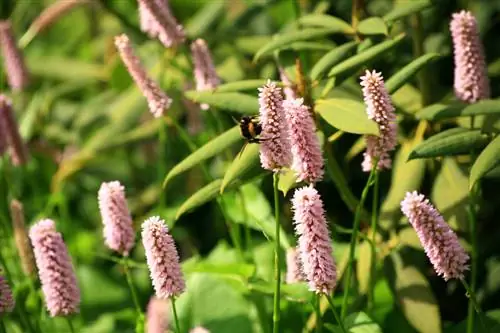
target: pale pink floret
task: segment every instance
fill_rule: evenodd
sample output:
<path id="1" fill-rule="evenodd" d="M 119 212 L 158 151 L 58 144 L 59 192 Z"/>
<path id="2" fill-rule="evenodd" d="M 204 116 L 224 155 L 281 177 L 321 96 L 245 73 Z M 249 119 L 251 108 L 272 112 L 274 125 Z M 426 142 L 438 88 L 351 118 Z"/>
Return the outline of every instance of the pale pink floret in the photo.
<path id="1" fill-rule="evenodd" d="M 180 267 L 178 255 L 173 238 L 169 235 L 167 226 L 163 220 L 156 216 L 153 216 L 145 221 L 142 226 L 142 239 L 145 250 L 147 262 L 150 272 L 152 283 L 158 298 L 163 299 L 178 296 L 185 290 L 185 282 Z"/>
<path id="2" fill-rule="evenodd" d="M 194 66 L 194 72 L 196 84 L 196 90 L 200 91 L 212 89 L 216 88 L 220 84 L 220 80 L 216 72 L 214 64 L 209 50 L 206 43 L 203 39 L 198 39 L 191 43 L 191 49 Z M 203 110 L 207 110 L 210 106 L 207 104 L 202 104 L 200 106 Z"/>
<path id="3" fill-rule="evenodd" d="M 138 0 L 139 8 L 140 27 L 143 32 L 147 33 L 150 38 L 158 38 L 163 45 L 168 48 L 169 47 L 183 43 L 185 39 L 185 33 L 183 27 L 176 20 L 171 11 L 167 0 Z"/>
<path id="4" fill-rule="evenodd" d="M 261 164 L 264 169 L 271 170 L 277 172 L 282 168 L 290 166 L 292 159 L 291 149 L 289 135 L 288 125 L 285 118 L 285 113 L 283 107 L 283 98 L 281 88 L 277 87 L 275 82 L 269 80 L 268 83 L 259 89 L 260 120 L 262 125 L 262 132 L 260 136 L 263 140 L 260 146 L 260 156 Z"/>
<path id="5" fill-rule="evenodd" d="M 145 69 L 134 51 L 131 43 L 128 37 L 124 34 L 115 37 L 115 44 L 122 60 L 129 73 L 147 100 L 149 108 L 154 117 L 161 117 L 166 109 L 168 109 L 171 103 L 171 99 L 161 90 L 157 83 L 148 76 Z"/>
<path id="6" fill-rule="evenodd" d="M 311 186 L 307 186 L 296 190 L 292 199 L 293 210 L 294 214 L 293 218 L 296 232 L 299 237 L 298 241 L 301 261 L 304 274 L 309 285 L 310 290 L 320 293 L 329 294 L 333 291 L 336 285 L 337 276 L 336 271 L 336 264 L 332 254 L 332 248 L 324 210 L 323 203 L 319 194 L 315 188 Z"/>
<path id="7" fill-rule="evenodd" d="M 189 331 L 189 333 L 210 333 L 210 331 L 203 327 L 199 326 L 198 326 L 194 328 Z"/>
<path id="8" fill-rule="evenodd" d="M 30 80 L 30 76 L 24 61 L 23 56 L 20 50 L 17 46 L 17 42 L 13 34 L 11 24 L 9 21 L 0 21 L 0 46 L 2 53 L 5 71 L 7 75 L 7 79 L 12 90 L 21 90 L 28 86 Z"/>
<path id="9" fill-rule="evenodd" d="M 66 316 L 79 312 L 80 296 L 80 292 L 75 274 L 67 248 L 60 233 L 56 231 L 54 220 L 44 219 L 32 226 L 30 230 L 30 237 L 34 252 L 35 260 L 37 267 L 47 308 L 51 316 Z"/>
<path id="10" fill-rule="evenodd" d="M 304 274 L 302 270 L 302 266 L 300 256 L 300 252 L 295 248 L 291 248 L 287 250 L 286 257 L 286 268 L 287 268 L 285 281 L 289 284 L 296 283 L 304 280 Z"/>
<path id="11" fill-rule="evenodd" d="M 125 188 L 117 181 L 113 181 L 106 183 L 102 183 L 98 193 L 98 200 L 101 217 L 104 227 L 103 232 L 105 240 L 105 244 L 111 249 L 127 257 L 135 242 L 135 233 L 133 227 L 133 222 L 128 207 L 125 195 Z"/>
<path id="12" fill-rule="evenodd" d="M 384 80 L 381 73 L 374 71 L 371 72 L 367 70 L 361 78 L 361 84 L 368 118 L 373 120 L 378 124 L 379 128 L 380 136 L 368 135 L 365 136 L 367 147 L 362 164 L 363 171 L 368 172 L 372 170 L 374 162 L 378 159 L 377 170 L 390 169 L 392 165 L 392 161 L 389 153 L 394 150 L 397 144 L 397 126 L 395 110 L 392 104 L 391 99 L 385 87 Z"/>
<path id="13" fill-rule="evenodd" d="M 159 299 L 153 296 L 148 303 L 147 312 L 147 333 L 164 333 L 168 330 L 169 318 L 168 314 L 169 310 L 169 305 L 167 301 L 163 299 Z"/>
<path id="14" fill-rule="evenodd" d="M 490 90 L 483 47 L 480 38 L 476 19 L 471 12 L 462 10 L 460 13 L 453 13 L 450 28 L 453 42 L 455 67 L 454 74 L 454 85 L 455 95 L 461 100 L 468 103 L 473 103 L 490 97 Z"/>
<path id="15" fill-rule="evenodd" d="M 324 165 L 321 148 L 316 132 L 316 128 L 314 120 L 308 107 L 303 104 L 303 99 L 286 100 L 283 102 L 283 106 L 290 131 L 291 150 L 293 158 L 291 169 L 294 170 L 297 176 L 297 181 L 305 181 L 309 183 L 314 183 L 322 180 L 323 176 L 323 165 Z"/>
<path id="16" fill-rule="evenodd" d="M 8 283 L 8 282 L 4 276 L 0 274 L 0 316 L 2 315 L 13 311 L 15 305 L 15 301 L 13 297 L 12 291 Z"/>
<path id="17" fill-rule="evenodd" d="M 441 276 L 446 280 L 454 278 L 462 279 L 464 275 L 464 272 L 468 270 L 467 262 L 469 257 L 459 242 L 457 236 L 440 214 L 424 196 L 424 195 L 415 192 L 408 192 L 401 204 L 401 209 L 417 233 L 421 243 L 437 274 Z"/>

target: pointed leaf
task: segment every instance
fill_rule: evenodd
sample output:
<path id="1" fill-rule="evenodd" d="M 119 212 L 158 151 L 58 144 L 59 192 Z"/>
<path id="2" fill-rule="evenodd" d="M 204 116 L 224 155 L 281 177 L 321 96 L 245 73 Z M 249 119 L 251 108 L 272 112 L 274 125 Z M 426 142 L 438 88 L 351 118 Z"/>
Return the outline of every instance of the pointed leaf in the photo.
<path id="1" fill-rule="evenodd" d="M 369 48 L 358 54 L 340 63 L 331 69 L 327 77 L 337 76 L 343 73 L 358 67 L 366 65 L 368 61 L 369 62 L 374 60 L 378 57 L 384 54 L 402 41 L 404 37 L 404 34 L 401 34 L 394 38 L 395 39 L 388 40 Z"/>
<path id="2" fill-rule="evenodd" d="M 255 80 L 245 80 L 233 82 L 222 84 L 217 87 L 213 90 L 214 93 L 246 91 L 247 90 L 253 90 L 257 91 L 258 88 L 266 84 L 268 80 L 261 79 L 257 79 Z"/>
<path id="3" fill-rule="evenodd" d="M 350 24 L 336 17 L 328 15 L 320 14 L 308 14 L 310 15 L 305 15 L 301 17 L 297 22 L 306 27 L 321 27 L 331 29 L 335 32 L 341 32 L 346 34 L 350 34 L 355 33 Z"/>
<path id="4" fill-rule="evenodd" d="M 202 104 L 208 104 L 215 107 L 244 114 L 254 114 L 258 113 L 259 106 L 257 97 L 236 92 L 223 92 L 225 93 L 208 91 L 185 91 L 185 96 L 195 102 Z"/>
<path id="5" fill-rule="evenodd" d="M 216 155 L 241 139 L 238 125 L 235 126 L 210 141 L 191 154 L 171 169 L 166 176 L 162 186 L 165 188 L 169 180 L 183 172 Z"/>
<path id="6" fill-rule="evenodd" d="M 364 104 L 353 100 L 337 98 L 321 100 L 316 101 L 315 109 L 321 116 L 326 121 L 331 125 L 343 131 L 350 133 L 379 135 L 378 125 L 374 121 L 369 119 L 366 113 Z"/>
<path id="7" fill-rule="evenodd" d="M 389 23 L 401 18 L 423 10 L 431 6 L 433 1 L 429 0 L 413 0 L 411 1 L 407 1 L 397 2 L 397 5 L 388 13 L 383 17 L 384 21 Z"/>
<path id="8" fill-rule="evenodd" d="M 371 244 L 367 241 L 363 241 L 358 247 L 357 252 L 358 250 L 356 265 L 356 274 L 358 282 L 358 286 L 360 294 L 364 294 L 368 291 L 370 280 L 371 275 L 372 255 L 372 249 Z"/>
<path id="9" fill-rule="evenodd" d="M 177 220 L 185 213 L 210 201 L 214 198 L 219 194 L 220 186 L 222 183 L 222 179 L 216 179 L 210 183 L 200 189 L 188 198 L 179 208 L 176 214 L 175 219 Z"/>
<path id="10" fill-rule="evenodd" d="M 198 37 L 203 35 L 218 19 L 224 12 L 226 3 L 223 1 L 210 1 L 205 4 L 202 8 L 193 15 L 185 25 L 186 31 L 189 37 Z"/>
<path id="11" fill-rule="evenodd" d="M 500 115 L 500 98 L 495 100 L 483 100 L 473 104 L 467 105 L 460 104 L 452 105 L 445 105 L 437 104 L 440 106 L 431 106 L 422 110 L 417 114 L 420 119 L 438 120 L 456 117 L 466 117 L 482 115 Z"/>
<path id="12" fill-rule="evenodd" d="M 436 53 L 430 53 L 421 56 L 410 63 L 394 74 L 385 84 L 387 89 L 390 94 L 394 93 L 396 91 L 412 78 L 416 73 L 426 65 L 440 58 L 440 55 Z"/>
<path id="13" fill-rule="evenodd" d="M 477 158 L 472 167 L 470 172 L 469 183 L 469 189 L 471 189 L 476 182 L 484 175 L 495 167 L 500 164 L 500 136 L 497 136 L 494 140 L 490 142 Z"/>
<path id="14" fill-rule="evenodd" d="M 433 104 L 426 107 L 421 110 L 415 114 L 416 119 L 421 120 L 439 121 L 439 120 L 451 118 L 455 117 L 461 113 L 463 108 L 467 105 L 460 103 L 455 104 Z"/>
<path id="15" fill-rule="evenodd" d="M 371 17 L 366 19 L 365 19 L 360 22 L 359 23 L 357 27 L 358 32 L 364 35 L 388 35 L 388 28 L 383 19 L 379 17 Z"/>
<path id="16" fill-rule="evenodd" d="M 336 32 L 336 30 L 331 28 L 307 28 L 302 30 L 289 32 L 279 35 L 270 42 L 259 49 L 255 55 L 253 61 L 256 62 L 259 58 L 263 56 L 271 53 L 294 42 L 301 41 L 309 40 L 321 37 Z"/>
<path id="17" fill-rule="evenodd" d="M 422 158 L 458 155 L 468 153 L 474 149 L 481 149 L 488 143 L 488 135 L 482 134 L 480 130 L 457 129 L 459 128 L 445 131 L 426 140 L 417 146 L 412 152 L 409 157 L 409 160 L 418 158 Z"/>
<path id="18" fill-rule="evenodd" d="M 258 144 L 248 144 L 243 151 L 236 157 L 227 170 L 222 181 L 220 189 L 220 193 L 223 193 L 226 186 L 235 180 L 240 179 L 251 169 L 260 168 L 259 149 L 260 148 Z"/>
<path id="19" fill-rule="evenodd" d="M 364 312 L 359 312 L 357 313 L 353 313 L 347 316 L 344 320 L 344 325 L 346 329 L 349 333 L 382 333 L 380 326 Z M 341 332 L 343 331 L 338 331 Z"/>
<path id="20" fill-rule="evenodd" d="M 298 185 L 297 180 L 296 172 L 290 169 L 287 169 L 284 173 L 280 175 L 278 183 L 278 188 L 283 194 L 283 196 L 286 196 L 289 190 L 297 186 Z"/>
<path id="21" fill-rule="evenodd" d="M 311 79 L 314 80 L 321 78 L 323 73 L 327 71 L 331 67 L 343 60 L 350 55 L 357 45 L 357 41 L 353 41 L 344 44 L 335 48 L 323 56 L 314 66 L 311 70 Z"/>

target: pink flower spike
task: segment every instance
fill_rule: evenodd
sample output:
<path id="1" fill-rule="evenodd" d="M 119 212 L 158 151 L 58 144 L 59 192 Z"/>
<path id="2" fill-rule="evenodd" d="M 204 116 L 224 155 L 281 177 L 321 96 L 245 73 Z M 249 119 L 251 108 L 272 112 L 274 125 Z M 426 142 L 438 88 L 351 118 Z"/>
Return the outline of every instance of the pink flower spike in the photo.
<path id="1" fill-rule="evenodd" d="M 0 93 L 0 136 L 2 136 L 1 143 L 5 151 L 5 144 L 7 144 L 13 166 L 25 165 L 29 159 L 29 154 L 27 148 L 20 135 L 11 100 L 4 95 Z M 3 153 L 0 148 L 0 154 Z"/>
<path id="2" fill-rule="evenodd" d="M 417 233 L 421 243 L 437 274 L 443 277 L 445 281 L 453 278 L 462 279 L 468 268 L 467 262 L 469 257 L 459 242 L 456 234 L 444 220 L 442 216 L 424 196 L 415 191 L 413 192 L 407 192 L 405 197 L 401 204 L 401 209 Z"/>
<path id="3" fill-rule="evenodd" d="M 8 283 L 8 282 L 4 276 L 0 274 L 0 316 L 5 314 L 8 313 L 12 312 L 15 306 L 15 301 L 13 297 L 12 291 Z"/>
<path id="4" fill-rule="evenodd" d="M 260 156 L 261 164 L 264 169 L 271 170 L 277 173 L 281 168 L 290 166 L 292 159 L 291 149 L 289 135 L 288 125 L 286 121 L 283 106 L 283 98 L 281 88 L 277 87 L 276 83 L 268 80 L 268 83 L 259 89 L 260 119 L 262 127 L 262 132 L 260 136 L 263 140 L 260 146 Z"/>
<path id="5" fill-rule="evenodd" d="M 194 72 L 196 84 L 196 90 L 200 91 L 212 89 L 216 88 L 220 84 L 220 80 L 216 72 L 214 64 L 209 50 L 206 43 L 203 39 L 198 39 L 191 43 L 191 49 L 194 66 Z M 202 104 L 201 107 L 203 110 L 207 110 L 210 106 L 206 104 Z"/>
<path id="6" fill-rule="evenodd" d="M 18 46 L 12 30 L 11 23 L 8 21 L 0 21 L 0 45 L 2 53 L 5 71 L 6 71 L 9 84 L 12 90 L 22 90 L 29 85 L 30 78 L 29 73 L 24 61 L 23 56 Z"/>
<path id="7" fill-rule="evenodd" d="M 168 48 L 183 43 L 185 39 L 185 33 L 182 25 L 178 24 L 169 7 L 167 0 L 138 0 L 139 7 L 140 29 L 152 38 L 158 38 L 163 45 Z"/>
<path id="8" fill-rule="evenodd" d="M 106 183 L 102 183 L 98 193 L 98 201 L 102 220 L 104 227 L 103 231 L 106 245 L 111 249 L 119 253 L 124 256 L 127 256 L 134 245 L 135 241 L 135 233 L 133 227 L 133 222 L 127 204 L 125 193 L 125 188 L 117 181 L 113 181 Z"/>
<path id="9" fill-rule="evenodd" d="M 450 24 L 450 28 L 453 42 L 455 70 L 454 71 L 454 88 L 456 97 L 461 100 L 467 103 L 474 103 L 482 99 L 487 99 L 491 96 L 483 47 L 480 38 L 476 19 L 471 12 L 462 10 L 461 12 L 453 14 Z"/>
<path id="10" fill-rule="evenodd" d="M 44 219 L 32 226 L 30 230 L 30 238 L 34 250 L 35 260 L 38 270 L 46 305 L 51 316 L 66 316 L 79 312 L 80 296 L 80 292 L 75 274 L 67 248 L 60 233 L 56 231 L 54 220 Z"/>
<path id="11" fill-rule="evenodd" d="M 316 127 L 314 121 L 308 107 L 303 104 L 303 99 L 286 100 L 283 102 L 283 106 L 290 131 L 291 150 L 293 157 L 291 169 L 295 171 L 298 177 L 297 182 L 304 181 L 310 183 L 314 183 L 322 180 L 323 176 L 323 160 L 321 148 L 316 132 Z"/>
<path id="12" fill-rule="evenodd" d="M 377 170 L 390 169 L 392 165 L 392 161 L 389 152 L 395 149 L 397 142 L 397 126 L 395 110 L 393 106 L 389 95 L 385 86 L 382 74 L 375 71 L 371 72 L 367 70 L 361 78 L 361 84 L 365 102 L 367 109 L 368 118 L 373 120 L 379 125 L 380 136 L 368 135 L 365 136 L 367 147 L 362 164 L 363 171 L 370 172 L 373 167 L 374 161 L 378 159 Z"/>
<path id="13" fill-rule="evenodd" d="M 169 322 L 168 311 L 169 313 L 169 303 L 165 300 L 152 297 L 148 303 L 147 312 L 147 333 L 163 333 L 167 331 Z"/>
<path id="14" fill-rule="evenodd" d="M 286 280 L 285 278 L 287 284 L 298 283 L 296 282 L 304 281 L 304 275 L 302 271 L 302 266 L 300 256 L 300 252 L 295 248 L 291 248 L 287 250 L 286 257 L 286 266 L 287 270 L 286 275 Z"/>
<path id="15" fill-rule="evenodd" d="M 189 331 L 189 333 L 209 333 L 211 332 L 203 327 L 199 326 L 198 326 L 194 328 Z"/>
<path id="16" fill-rule="evenodd" d="M 131 43 L 128 37 L 124 34 L 115 37 L 115 44 L 119 52 L 121 58 L 129 73 L 147 100 L 149 108 L 154 117 L 158 118 L 162 116 L 165 110 L 169 108 L 172 100 L 161 90 L 157 83 L 150 78 L 147 74 L 146 71 L 134 51 Z"/>
<path id="17" fill-rule="evenodd" d="M 303 266 L 303 271 L 311 291 L 318 293 L 330 294 L 335 288 L 337 279 L 336 264 L 332 254 L 332 248 L 322 200 L 316 189 L 310 185 L 296 190 L 292 199 L 293 218 L 295 226 L 295 231 L 299 238 L 298 241 L 301 261 Z"/>
<path id="18" fill-rule="evenodd" d="M 142 239 L 145 250 L 146 256 L 151 278 L 157 297 L 163 299 L 178 296 L 185 290 L 185 282 L 180 267 L 178 255 L 173 238 L 169 235 L 167 226 L 164 221 L 157 216 L 153 216 L 145 221 L 142 226 Z"/>

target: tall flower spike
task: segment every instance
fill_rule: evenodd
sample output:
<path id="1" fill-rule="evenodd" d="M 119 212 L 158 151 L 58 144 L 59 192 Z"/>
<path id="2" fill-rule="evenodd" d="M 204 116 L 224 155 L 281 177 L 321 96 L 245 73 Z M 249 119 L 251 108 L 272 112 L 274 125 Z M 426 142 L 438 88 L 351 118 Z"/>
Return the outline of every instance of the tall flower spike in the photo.
<path id="1" fill-rule="evenodd" d="M 143 32 L 147 33 L 150 38 L 158 38 L 163 45 L 168 48 L 169 47 L 183 43 L 185 39 L 185 33 L 182 25 L 178 24 L 169 7 L 167 0 L 138 0 L 139 8 L 140 27 Z"/>
<path id="2" fill-rule="evenodd" d="M 464 272 L 468 270 L 467 262 L 469 257 L 459 242 L 456 234 L 444 220 L 442 216 L 424 196 L 415 191 L 413 192 L 407 192 L 405 197 L 401 204 L 401 209 L 417 233 L 421 243 L 437 274 L 441 276 L 446 280 L 454 278 L 462 279 L 464 275 Z"/>
<path id="3" fill-rule="evenodd" d="M 304 280 L 304 278 L 300 256 L 300 252 L 295 248 L 291 248 L 287 250 L 286 259 L 286 269 L 287 267 L 286 276 L 286 283 L 290 284 L 299 282 Z"/>
<path id="4" fill-rule="evenodd" d="M 119 52 L 120 56 L 128 71 L 143 94 L 147 98 L 149 108 L 154 117 L 161 117 L 166 109 L 168 109 L 171 103 L 171 99 L 161 90 L 157 83 L 150 78 L 147 74 L 146 71 L 134 51 L 131 43 L 128 37 L 124 34 L 115 37 L 115 44 Z"/>
<path id="5" fill-rule="evenodd" d="M 191 49 L 194 66 L 194 72 L 196 84 L 196 90 L 201 91 L 211 89 L 213 89 L 220 84 L 220 80 L 216 72 L 214 64 L 209 50 L 206 43 L 203 39 L 196 39 L 191 45 Z M 201 104 L 201 108 L 206 111 L 210 106 L 206 104 Z"/>
<path id="6" fill-rule="evenodd" d="M 311 186 L 307 186 L 296 190 L 292 199 L 293 210 L 294 214 L 293 218 L 296 232 L 299 237 L 298 241 L 302 265 L 304 274 L 311 290 L 320 293 L 329 294 L 335 289 L 337 277 L 336 270 L 336 264 L 332 254 L 332 248 L 324 210 L 323 203 L 319 194 L 315 188 Z"/>
<path id="7" fill-rule="evenodd" d="M 67 248 L 60 233 L 56 231 L 54 220 L 44 219 L 32 226 L 30 230 L 30 238 L 34 251 L 35 259 L 38 270 L 46 305 L 51 316 L 66 316 L 79 312 L 80 296 L 80 292 L 75 274 Z"/>
<path id="8" fill-rule="evenodd" d="M 286 121 L 283 106 L 283 98 L 281 88 L 277 87 L 275 82 L 268 81 L 268 83 L 259 89 L 260 120 L 262 125 L 262 131 L 260 136 L 263 140 L 260 146 L 260 156 L 261 164 L 264 169 L 271 170 L 277 173 L 281 168 L 290 166 L 292 159 L 291 149 L 289 135 L 288 125 Z"/>
<path id="9" fill-rule="evenodd" d="M 125 188 L 117 181 L 114 181 L 106 183 L 102 183 L 98 193 L 98 201 L 102 220 L 104 227 L 103 231 L 106 245 L 111 249 L 125 256 L 127 256 L 134 245 L 135 239 L 135 233 L 133 227 L 133 222 L 128 207 L 125 195 Z"/>
<path id="10" fill-rule="evenodd" d="M 454 85 L 455 95 L 461 100 L 468 103 L 473 103 L 490 97 L 490 90 L 483 47 L 480 38 L 476 20 L 472 13 L 464 10 L 453 14 L 450 26 L 453 41 L 455 69 L 454 72 Z"/>
<path id="11" fill-rule="evenodd" d="M 173 238 L 169 234 L 165 222 L 155 215 L 145 221 L 142 226 L 142 239 L 145 250 L 147 262 L 150 272 L 151 279 L 158 298 L 163 299 L 178 296 L 185 290 L 185 282 L 180 267 L 178 255 Z"/>
<path id="12" fill-rule="evenodd" d="M 152 297 L 148 303 L 147 312 L 147 333 L 163 333 L 167 331 L 169 321 L 168 317 L 169 303 L 165 300 Z"/>
<path id="13" fill-rule="evenodd" d="M 13 311 L 15 305 L 15 301 L 13 297 L 12 291 L 5 277 L 0 273 L 0 316 L 2 315 Z"/>
<path id="14" fill-rule="evenodd" d="M 27 149 L 20 135 L 10 99 L 0 93 L 0 135 L 3 136 L 9 148 L 12 164 L 16 166 L 26 164 L 29 158 Z"/>
<path id="15" fill-rule="evenodd" d="M 303 104 L 303 99 L 286 100 L 283 102 L 283 106 L 290 131 L 291 150 L 293 158 L 291 169 L 295 171 L 298 177 L 297 182 L 304 181 L 310 183 L 320 182 L 323 177 L 323 160 L 321 148 L 316 132 L 316 127 L 309 108 Z"/>
<path id="16" fill-rule="evenodd" d="M 395 110 L 392 104 L 391 99 L 385 87 L 384 81 L 381 73 L 374 71 L 371 72 L 367 70 L 361 78 L 361 84 L 365 102 L 367 109 L 368 118 L 374 120 L 378 125 L 381 136 L 367 135 L 365 136 L 367 147 L 362 164 L 363 171 L 370 172 L 376 159 L 378 159 L 377 170 L 391 169 L 392 161 L 389 152 L 395 149 L 397 142 L 397 126 Z"/>
<path id="17" fill-rule="evenodd" d="M 17 46 L 17 43 L 12 31 L 11 23 L 8 21 L 0 21 L 0 45 L 8 81 L 12 90 L 23 90 L 29 83 L 30 77 L 21 52 Z"/>
<path id="18" fill-rule="evenodd" d="M 35 266 L 33 253 L 25 225 L 24 212 L 22 203 L 15 199 L 10 202 L 10 213 L 12 221 L 13 227 L 14 237 L 17 250 L 18 251 L 22 268 L 26 276 L 32 276 L 35 272 Z"/>

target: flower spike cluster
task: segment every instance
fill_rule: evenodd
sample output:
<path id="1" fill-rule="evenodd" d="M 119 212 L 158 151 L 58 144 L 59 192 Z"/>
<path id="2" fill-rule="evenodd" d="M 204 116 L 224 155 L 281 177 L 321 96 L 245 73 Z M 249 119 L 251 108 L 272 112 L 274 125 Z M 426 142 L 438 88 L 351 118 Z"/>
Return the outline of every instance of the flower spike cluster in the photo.
<path id="1" fill-rule="evenodd" d="M 13 199 L 10 204 L 10 213 L 12 221 L 15 243 L 20 258 L 21 266 L 23 271 L 26 276 L 31 277 L 35 272 L 35 265 L 33 253 L 27 232 L 25 224 L 23 204 L 17 200 Z"/>
<path id="2" fill-rule="evenodd" d="M 212 89 L 216 88 L 220 84 L 220 80 L 216 72 L 214 64 L 209 50 L 206 43 L 203 39 L 198 39 L 191 43 L 191 49 L 194 66 L 194 72 L 196 84 L 196 90 L 200 91 Z M 201 107 L 203 110 L 207 110 L 210 106 L 207 104 L 202 104 Z"/>
<path id="3" fill-rule="evenodd" d="M 8 21 L 0 21 L 0 46 L 3 58 L 4 66 L 9 84 L 12 90 L 22 90 L 29 84 L 30 76 L 24 61 L 23 56 L 17 45 L 16 40 L 12 31 L 11 23 Z"/>
<path id="4" fill-rule="evenodd" d="M 367 109 L 368 118 L 373 120 L 378 124 L 379 128 L 380 136 L 368 135 L 365 136 L 367 147 L 362 164 L 363 171 L 369 172 L 373 169 L 373 164 L 378 158 L 377 170 L 390 169 L 392 165 L 392 161 L 389 152 L 395 149 L 397 142 L 397 126 L 395 110 L 392 104 L 391 99 L 385 87 L 384 80 L 381 73 L 374 71 L 371 72 L 367 70 L 361 78 L 361 84 L 365 102 Z"/>
<path id="5" fill-rule="evenodd" d="M 169 7 L 167 0 L 138 0 L 140 25 L 141 30 L 147 34 L 152 38 L 158 38 L 163 45 L 168 48 L 169 47 L 183 43 L 185 39 L 185 33 L 182 25 L 178 24 Z"/>
<path id="6" fill-rule="evenodd" d="M 1 274 L 0 275 L 0 316 L 2 315 L 13 311 L 15 304 L 15 300 L 14 300 L 12 291 L 5 277 Z"/>
<path id="7" fill-rule="evenodd" d="M 421 243 L 437 274 L 441 276 L 446 280 L 454 278 L 460 279 L 464 277 L 464 272 L 468 270 L 467 262 L 469 257 L 459 242 L 457 236 L 440 214 L 424 196 L 424 195 L 415 192 L 408 192 L 401 204 L 401 209 L 417 233 Z"/>
<path id="8" fill-rule="evenodd" d="M 147 262 L 150 272 L 151 279 L 158 298 L 163 299 L 178 296 L 185 290 L 185 282 L 180 267 L 178 254 L 172 236 L 168 234 L 168 229 L 163 220 L 156 216 L 153 216 L 145 221 L 142 226 L 142 239 L 145 250 Z"/>
<path id="9" fill-rule="evenodd" d="M 289 284 L 296 283 L 304 280 L 304 276 L 302 270 L 302 266 L 300 256 L 300 252 L 295 248 L 291 248 L 287 250 L 286 257 L 286 268 L 287 268 L 285 281 Z"/>
<path id="10" fill-rule="evenodd" d="M 149 108 L 154 117 L 161 117 L 166 109 L 168 109 L 171 103 L 171 99 L 161 90 L 157 83 L 150 78 L 147 74 L 146 71 L 134 51 L 131 43 L 127 35 L 123 34 L 115 37 L 115 44 L 119 52 L 121 58 L 128 71 L 143 94 L 147 98 Z"/>
<path id="11" fill-rule="evenodd" d="M 27 148 L 22 140 L 15 117 L 11 100 L 1 93 L 0 96 L 0 155 L 8 148 L 13 166 L 17 166 L 22 165 L 27 163 L 29 156 Z"/>
<path id="12" fill-rule="evenodd" d="M 262 131 L 261 135 L 262 141 L 260 148 L 260 156 L 261 164 L 264 169 L 271 170 L 277 173 L 281 168 L 290 166 L 292 159 L 291 149 L 289 137 L 289 132 L 283 107 L 283 98 L 281 88 L 277 87 L 276 83 L 269 80 L 263 87 L 259 88 L 260 119 L 262 126 Z"/>
<path id="13" fill-rule="evenodd" d="M 78 287 L 76 277 L 67 248 L 60 233 L 56 231 L 54 220 L 45 219 L 38 222 L 30 228 L 30 236 L 29 234 L 34 251 L 35 259 L 38 270 L 46 305 L 51 316 L 67 316 L 78 312 L 80 301 L 80 291 Z"/>
<path id="14" fill-rule="evenodd" d="M 159 299 L 153 296 L 148 303 L 147 312 L 147 333 L 163 333 L 167 331 L 168 327 L 169 319 L 168 315 L 169 305 L 167 301 L 163 299 Z"/>
<path id="15" fill-rule="evenodd" d="M 283 106 L 290 131 L 291 149 L 293 160 L 291 168 L 297 173 L 297 182 L 304 181 L 311 183 L 315 183 L 321 181 L 323 177 L 323 160 L 321 148 L 316 132 L 316 127 L 309 108 L 303 104 L 303 98 L 288 100 L 283 101 Z"/>
<path id="16" fill-rule="evenodd" d="M 319 194 L 315 188 L 311 186 L 307 186 L 296 190 L 292 199 L 293 210 L 294 214 L 293 218 L 296 232 L 299 237 L 298 241 L 303 271 L 310 288 L 310 290 L 320 293 L 329 294 L 334 290 L 337 281 L 336 264 L 332 254 L 332 248 L 324 210 L 323 203 Z"/>
<path id="17" fill-rule="evenodd" d="M 134 244 L 135 240 L 135 233 L 133 227 L 133 222 L 127 204 L 125 194 L 125 188 L 117 181 L 113 181 L 106 183 L 102 183 L 98 193 L 98 199 L 99 207 L 104 227 L 103 231 L 105 239 L 105 244 L 111 249 L 126 257 Z"/>
<path id="18" fill-rule="evenodd" d="M 455 70 L 454 71 L 454 88 L 456 97 L 465 102 L 470 103 L 474 103 L 482 99 L 486 99 L 490 97 L 490 90 L 483 47 L 480 40 L 476 19 L 471 12 L 465 11 L 453 14 L 450 26 L 453 41 Z"/>

